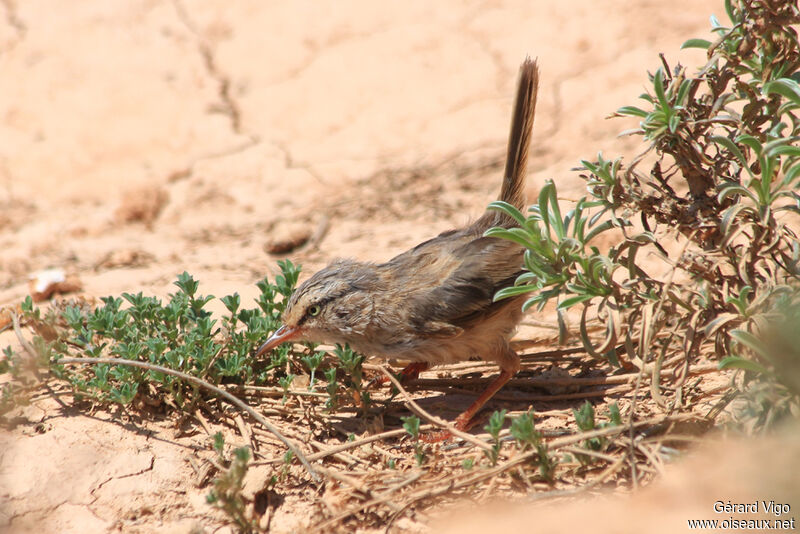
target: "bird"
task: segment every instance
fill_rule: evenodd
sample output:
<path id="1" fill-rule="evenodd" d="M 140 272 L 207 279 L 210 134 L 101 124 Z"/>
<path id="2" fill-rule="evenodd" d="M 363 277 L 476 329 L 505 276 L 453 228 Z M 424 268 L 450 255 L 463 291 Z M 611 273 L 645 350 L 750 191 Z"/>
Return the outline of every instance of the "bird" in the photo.
<path id="1" fill-rule="evenodd" d="M 257 359 L 284 342 L 304 341 L 346 345 L 365 355 L 411 362 L 402 372 L 402 377 L 415 377 L 430 366 L 474 359 L 497 363 L 500 372 L 469 408 L 456 418 L 454 428 L 465 431 L 474 426 L 476 413 L 520 370 L 520 358 L 508 344 L 522 317 L 522 296 L 494 301 L 494 295 L 501 289 L 512 286 L 522 271 L 524 248 L 515 242 L 483 234 L 492 227 L 510 228 L 517 225 L 514 219 L 502 211 L 487 209 L 480 217 L 464 227 L 446 231 L 383 263 L 364 262 L 351 259 L 336 259 L 301 284 L 289 297 L 282 316 L 282 325 L 256 350 Z M 507 154 L 499 199 L 523 211 L 526 203 L 525 176 L 538 90 L 539 72 L 537 61 L 527 57 L 520 67 L 510 129 Z"/>

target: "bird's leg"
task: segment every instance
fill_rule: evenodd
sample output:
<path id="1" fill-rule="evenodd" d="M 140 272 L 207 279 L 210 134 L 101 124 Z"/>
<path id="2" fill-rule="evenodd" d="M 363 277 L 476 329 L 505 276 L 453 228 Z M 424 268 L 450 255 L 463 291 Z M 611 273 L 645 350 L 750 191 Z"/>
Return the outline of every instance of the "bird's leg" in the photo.
<path id="1" fill-rule="evenodd" d="M 481 409 L 514 375 L 511 371 L 501 370 L 501 373 L 473 403 L 470 407 L 457 417 L 454 424 L 455 428 L 461 431 L 467 431 L 475 425 L 474 417 Z M 453 436 L 450 432 L 445 430 L 426 433 L 420 436 L 420 440 L 429 443 L 434 443 L 446 440 Z"/>
<path id="2" fill-rule="evenodd" d="M 470 429 L 475 424 L 474 417 L 486 403 L 490 399 L 516 374 L 506 370 L 501 370 L 501 372 L 495 380 L 491 382 L 487 388 L 473 403 L 470 407 L 456 418 L 454 425 L 458 430 L 465 431 Z"/>
<path id="3" fill-rule="evenodd" d="M 412 362 L 403 369 L 400 373 L 400 378 L 401 383 L 418 378 L 420 373 L 428 369 L 431 365 L 427 362 Z M 384 377 L 387 381 L 388 381 L 388 378 Z"/>
<path id="4" fill-rule="evenodd" d="M 517 373 L 520 367 L 520 360 L 518 355 L 508 348 L 503 355 L 504 357 L 500 360 L 501 368 L 501 372 L 488 386 L 484 391 L 472 404 L 469 408 L 457 417 L 454 424 L 455 428 L 461 431 L 466 431 L 476 424 L 474 417 L 489 400 Z M 449 431 L 439 431 L 421 435 L 420 438 L 423 442 L 434 443 L 448 439 L 453 436 Z"/>
<path id="5" fill-rule="evenodd" d="M 402 385 L 409 380 L 413 380 L 419 377 L 420 373 L 428 369 L 431 365 L 427 362 L 412 362 L 405 367 L 399 374 L 399 380 Z M 374 385 L 374 384 L 383 385 L 389 382 L 389 377 L 383 375 L 374 379 L 369 383 L 368 388 Z"/>

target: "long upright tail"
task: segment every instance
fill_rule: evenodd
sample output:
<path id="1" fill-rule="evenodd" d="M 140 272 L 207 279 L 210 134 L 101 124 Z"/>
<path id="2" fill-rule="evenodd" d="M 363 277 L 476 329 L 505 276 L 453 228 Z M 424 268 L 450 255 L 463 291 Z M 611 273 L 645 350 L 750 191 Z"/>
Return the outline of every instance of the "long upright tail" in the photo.
<path id="1" fill-rule="evenodd" d="M 524 187 L 525 181 L 525 174 L 534 117 L 538 88 L 538 66 L 535 60 L 526 58 L 520 68 L 517 90 L 513 111 L 504 178 L 499 199 L 513 205 L 519 209 L 524 211 L 526 200 Z"/>
<path id="2" fill-rule="evenodd" d="M 507 158 L 499 200 L 505 201 L 524 212 L 526 202 L 525 189 L 525 174 L 530 141 L 534 120 L 539 78 L 537 61 L 526 58 L 520 68 L 509 137 Z M 475 223 L 487 228 L 494 225 L 508 226 L 515 224 L 511 218 L 496 212 L 488 212 Z"/>

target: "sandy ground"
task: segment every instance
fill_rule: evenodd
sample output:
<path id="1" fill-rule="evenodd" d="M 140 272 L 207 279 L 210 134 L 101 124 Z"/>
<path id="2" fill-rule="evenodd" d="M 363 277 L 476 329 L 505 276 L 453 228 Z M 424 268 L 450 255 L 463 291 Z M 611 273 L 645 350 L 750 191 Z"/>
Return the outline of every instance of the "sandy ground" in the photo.
<path id="1" fill-rule="evenodd" d="M 707 532 L 717 530 L 735 532 L 758 530 L 797 531 L 797 504 L 800 500 L 800 490 L 796 482 L 796 460 L 800 452 L 800 434 L 794 429 L 787 428 L 776 436 L 748 441 L 706 443 L 681 462 L 670 465 L 662 477 L 652 485 L 629 496 L 609 495 L 559 503 L 551 502 L 510 506 L 504 503 L 496 503 L 477 510 L 461 510 L 438 525 L 445 534 L 478 534 L 495 531 L 519 533 L 537 531 L 552 534 L 566 534 L 589 531 L 604 534 L 646 532 L 656 534 L 671 534 L 693 531 L 688 522 L 696 520 L 718 521 L 718 527 L 700 530 Z M 725 510 L 725 505 L 756 503 L 755 512 L 738 513 Z M 724 521 L 748 521 L 750 526 L 725 528 Z"/>
<path id="2" fill-rule="evenodd" d="M 645 71 L 659 67 L 658 52 L 665 52 L 673 64 L 701 65 L 702 53 L 677 50 L 686 38 L 707 36 L 709 14 L 723 12 L 721 0 L 521 2 L 236 2 L 171 0 L 53 2 L 0 0 L 0 306 L 18 302 L 29 292 L 28 276 L 45 268 L 59 267 L 78 277 L 86 295 L 99 296 L 127 291 L 166 295 L 176 274 L 186 269 L 201 281 L 203 293 L 256 295 L 255 280 L 276 272 L 275 259 L 288 256 L 311 272 L 336 256 L 384 260 L 429 236 L 475 217 L 497 193 L 516 69 L 526 54 L 539 58 L 542 76 L 528 191 L 531 199 L 546 179 L 556 179 L 563 199 L 579 197 L 584 186 L 572 168 L 597 154 L 635 156 L 639 140 L 615 136 L 634 123 L 604 118 L 622 105 L 633 104 L 646 85 Z M 16 532 L 188 531 L 197 524 L 212 532 L 222 524 L 191 481 L 197 476 L 185 459 L 192 448 L 208 448 L 205 439 L 183 436 L 171 421 L 151 422 L 61 408 L 51 400 L 41 400 L 27 409 L 0 437 L 0 527 Z M 268 253 L 308 241 L 312 243 L 280 254 Z M 0 346 L 13 343 L 8 331 L 0 335 Z"/>

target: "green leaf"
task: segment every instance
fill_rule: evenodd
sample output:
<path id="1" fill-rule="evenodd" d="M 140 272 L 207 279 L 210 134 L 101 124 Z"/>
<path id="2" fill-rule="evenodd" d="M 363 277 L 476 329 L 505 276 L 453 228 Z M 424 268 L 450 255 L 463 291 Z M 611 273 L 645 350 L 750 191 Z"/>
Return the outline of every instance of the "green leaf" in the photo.
<path id="1" fill-rule="evenodd" d="M 507 410 L 503 409 L 503 410 L 493 412 L 490 418 L 488 424 L 484 428 L 493 438 L 495 440 L 499 439 L 499 434 L 501 430 L 504 423 Z"/>
<path id="2" fill-rule="evenodd" d="M 535 284 L 538 279 L 537 274 L 530 272 L 524 272 L 518 276 L 515 280 L 514 285 L 517 286 L 524 284 Z"/>
<path id="3" fill-rule="evenodd" d="M 496 211 L 503 213 L 513 218 L 521 226 L 525 226 L 526 222 L 526 219 L 518 209 L 512 205 L 504 201 L 494 201 L 487 206 L 487 210 Z"/>
<path id="4" fill-rule="evenodd" d="M 675 99 L 675 103 L 679 105 L 683 106 L 689 91 L 693 82 L 692 80 L 687 79 L 682 82 L 680 86 L 677 94 Z"/>
<path id="5" fill-rule="evenodd" d="M 756 362 L 737 356 L 729 356 L 724 358 L 719 362 L 718 366 L 720 370 L 727 369 L 740 369 L 753 372 L 760 374 L 769 374 L 769 371 L 764 367 Z"/>
<path id="6" fill-rule="evenodd" d="M 560 291 L 560 287 L 556 287 L 541 292 L 529 298 L 523 303 L 522 310 L 524 312 L 531 308 L 535 304 L 539 304 L 539 311 L 547 302 L 547 301 L 559 295 Z"/>
<path id="7" fill-rule="evenodd" d="M 784 145 L 784 146 L 777 147 L 769 151 L 769 155 L 772 156 L 788 155 L 794 157 L 800 157 L 800 146 L 788 146 Z"/>
<path id="8" fill-rule="evenodd" d="M 790 185 L 800 174 L 800 162 L 794 165 L 787 170 L 784 177 L 783 181 L 784 185 Z"/>
<path id="9" fill-rule="evenodd" d="M 778 148 L 788 146 L 793 146 L 793 144 L 796 144 L 800 137 L 796 136 L 790 136 L 792 137 L 787 137 L 769 138 L 768 142 L 764 143 L 764 152 L 769 154 Z"/>
<path id="10" fill-rule="evenodd" d="M 527 248 L 535 248 L 536 244 L 532 242 L 528 239 L 528 234 L 520 228 L 507 229 L 498 227 L 494 227 L 487 230 L 484 234 L 485 237 L 496 237 L 512 241 Z"/>
<path id="11" fill-rule="evenodd" d="M 223 297 L 220 299 L 228 311 L 235 315 L 238 310 L 241 300 L 239 295 L 237 291 L 236 293 Z"/>
<path id="12" fill-rule="evenodd" d="M 616 401 L 608 406 L 609 412 L 609 416 L 610 422 L 612 426 L 619 426 L 623 425 L 618 404 Z"/>
<path id="13" fill-rule="evenodd" d="M 494 295 L 494 300 L 495 302 L 503 299 L 520 295 L 534 291 L 539 288 L 536 286 L 510 286 L 512 287 L 507 287 L 500 290 Z"/>
<path id="14" fill-rule="evenodd" d="M 615 227 L 614 221 L 610 220 L 604 221 L 593 228 L 589 232 L 583 240 L 584 243 L 588 243 L 593 239 L 607 230 Z"/>
<path id="15" fill-rule="evenodd" d="M 181 289 L 185 293 L 190 297 L 192 297 L 196 291 L 198 287 L 199 282 L 195 280 L 188 272 L 184 271 L 177 276 L 177 280 L 173 283 Z"/>
<path id="16" fill-rule="evenodd" d="M 790 100 L 796 106 L 800 107 L 800 84 L 789 78 L 782 78 L 766 83 L 763 88 L 763 93 L 768 95 L 771 94 L 778 94 Z"/>
<path id="17" fill-rule="evenodd" d="M 730 232 L 731 224 L 736 220 L 736 216 L 740 213 L 739 212 L 746 207 L 741 204 L 734 204 L 729 208 L 724 211 L 722 217 L 720 226 L 721 232 L 723 236 L 727 236 Z"/>
<path id="18" fill-rule="evenodd" d="M 213 440 L 213 448 L 220 454 L 224 451 L 224 438 L 222 432 L 217 432 L 212 436 Z"/>
<path id="19" fill-rule="evenodd" d="M 595 417 L 594 408 L 588 400 L 577 409 L 573 408 L 573 415 L 580 430 L 585 432 L 590 431 L 595 429 Z"/>
<path id="20" fill-rule="evenodd" d="M 540 191 L 538 199 L 538 209 L 545 227 L 547 237 L 550 235 L 550 217 L 546 214 L 548 214 L 547 205 L 548 194 L 548 189 L 552 187 L 552 181 L 548 180 Z"/>
<path id="21" fill-rule="evenodd" d="M 412 416 L 400 417 L 403 422 L 403 428 L 410 434 L 412 438 L 417 439 L 419 435 L 420 419 L 413 415 Z"/>
<path id="22" fill-rule="evenodd" d="M 589 294 L 584 294 L 582 295 L 578 295 L 565 299 L 558 304 L 558 309 L 567 309 L 572 306 L 589 300 L 595 297 L 597 295 Z"/>
<path id="23" fill-rule="evenodd" d="M 648 116 L 648 112 L 639 108 L 635 106 L 622 106 L 615 112 L 620 115 L 626 115 L 642 117 L 643 118 Z"/>
<path id="24" fill-rule="evenodd" d="M 669 108 L 669 103 L 666 97 L 664 85 L 663 72 L 662 68 L 659 67 L 656 72 L 654 78 L 653 82 L 656 95 L 662 107 L 666 112 Z"/>
<path id="25" fill-rule="evenodd" d="M 745 145 L 751 149 L 757 156 L 761 156 L 765 148 L 759 140 L 753 136 L 748 134 L 744 134 L 736 137 L 736 143 L 740 144 Z"/>
<path id="26" fill-rule="evenodd" d="M 722 136 L 712 136 L 710 140 L 722 146 L 730 151 L 739 162 L 743 169 L 752 177 L 754 176 L 750 168 L 744 155 L 736 144 L 729 138 Z"/>
<path id="27" fill-rule="evenodd" d="M 734 340 L 750 349 L 757 354 L 761 356 L 766 356 L 767 351 L 762 342 L 751 333 L 740 329 L 730 331 L 730 335 Z"/>
<path id="28" fill-rule="evenodd" d="M 680 123 L 680 119 L 681 119 L 679 115 L 675 114 L 676 115 L 671 116 L 668 123 L 668 127 L 670 131 L 670 132 L 674 134 L 677 130 Z"/>
<path id="29" fill-rule="evenodd" d="M 546 185 L 547 195 L 551 207 L 552 221 L 555 227 L 556 233 L 560 240 L 567 236 L 566 234 L 558 201 L 556 188 L 555 184 L 552 180 L 548 180 Z"/>
<path id="30" fill-rule="evenodd" d="M 697 48 L 707 50 L 711 44 L 711 42 L 705 39 L 693 38 L 695 39 L 690 39 L 686 41 L 681 45 L 680 49 Z"/>
<path id="31" fill-rule="evenodd" d="M 722 186 L 718 195 L 718 201 L 721 202 L 732 195 L 739 194 L 750 198 L 753 202 L 757 202 L 756 196 L 748 189 L 738 184 L 730 183 Z"/>

